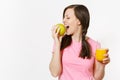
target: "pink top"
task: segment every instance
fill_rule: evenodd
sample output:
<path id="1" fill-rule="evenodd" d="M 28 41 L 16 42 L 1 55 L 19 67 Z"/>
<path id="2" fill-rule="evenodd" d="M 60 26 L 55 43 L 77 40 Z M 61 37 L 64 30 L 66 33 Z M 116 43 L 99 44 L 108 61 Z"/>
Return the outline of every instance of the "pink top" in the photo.
<path id="1" fill-rule="evenodd" d="M 92 48 L 92 55 L 91 59 L 85 59 L 78 57 L 80 52 L 81 47 L 81 43 L 76 41 L 72 41 L 71 45 L 64 49 L 63 52 L 62 61 L 63 69 L 62 73 L 59 77 L 59 80 L 94 80 L 93 73 L 93 67 L 95 58 L 94 55 L 95 57 L 95 52 L 96 48 L 100 47 L 100 44 L 99 43 L 95 41 L 90 38 L 89 37 L 88 41 Z"/>

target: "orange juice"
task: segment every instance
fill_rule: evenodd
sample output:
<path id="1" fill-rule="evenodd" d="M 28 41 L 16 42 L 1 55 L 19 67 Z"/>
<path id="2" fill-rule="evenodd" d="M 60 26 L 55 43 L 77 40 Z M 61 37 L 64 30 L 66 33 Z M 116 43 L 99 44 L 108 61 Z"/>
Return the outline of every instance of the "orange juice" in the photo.
<path id="1" fill-rule="evenodd" d="M 104 57 L 105 59 L 104 54 L 106 54 L 108 49 L 102 48 L 98 48 L 100 49 L 96 49 L 96 55 L 95 55 L 97 60 L 99 61 L 103 61 Z"/>

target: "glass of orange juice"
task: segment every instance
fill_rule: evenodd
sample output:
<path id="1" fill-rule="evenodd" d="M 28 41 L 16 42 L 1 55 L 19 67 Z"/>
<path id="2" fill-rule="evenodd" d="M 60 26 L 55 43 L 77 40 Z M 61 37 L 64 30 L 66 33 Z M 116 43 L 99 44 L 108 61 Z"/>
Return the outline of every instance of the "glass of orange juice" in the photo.
<path id="1" fill-rule="evenodd" d="M 96 52 L 95 56 L 98 61 L 103 61 L 104 57 L 105 58 L 104 54 L 106 54 L 108 50 L 107 48 L 99 48 L 95 50 L 97 51 Z"/>

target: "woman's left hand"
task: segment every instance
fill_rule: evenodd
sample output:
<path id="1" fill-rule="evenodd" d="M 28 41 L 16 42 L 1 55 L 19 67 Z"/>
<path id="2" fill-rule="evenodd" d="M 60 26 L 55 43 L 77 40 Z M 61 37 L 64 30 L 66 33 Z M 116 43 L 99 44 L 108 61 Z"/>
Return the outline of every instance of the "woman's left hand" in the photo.
<path id="1" fill-rule="evenodd" d="M 110 62 L 110 58 L 108 53 L 103 55 L 105 56 L 105 57 L 102 62 L 104 64 L 108 64 Z"/>

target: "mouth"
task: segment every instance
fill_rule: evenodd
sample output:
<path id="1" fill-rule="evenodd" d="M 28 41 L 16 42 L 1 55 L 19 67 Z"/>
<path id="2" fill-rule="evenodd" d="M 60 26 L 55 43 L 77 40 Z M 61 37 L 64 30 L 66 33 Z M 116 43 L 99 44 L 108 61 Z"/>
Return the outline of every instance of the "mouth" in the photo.
<path id="1" fill-rule="evenodd" d="M 67 30 L 69 27 L 70 26 L 66 26 Z"/>

